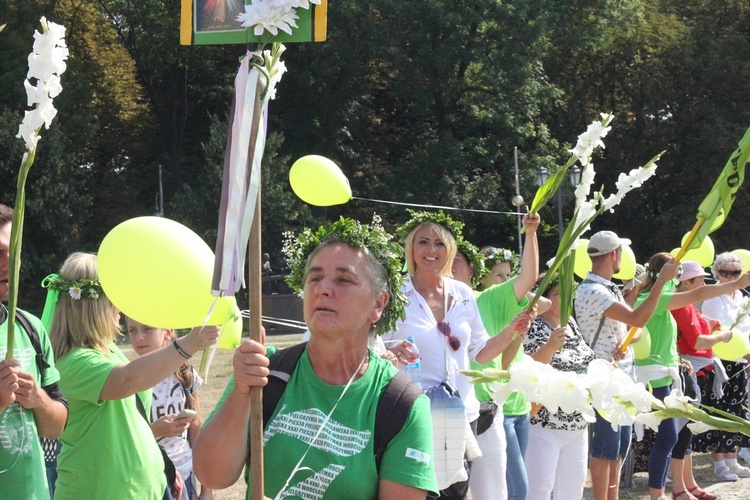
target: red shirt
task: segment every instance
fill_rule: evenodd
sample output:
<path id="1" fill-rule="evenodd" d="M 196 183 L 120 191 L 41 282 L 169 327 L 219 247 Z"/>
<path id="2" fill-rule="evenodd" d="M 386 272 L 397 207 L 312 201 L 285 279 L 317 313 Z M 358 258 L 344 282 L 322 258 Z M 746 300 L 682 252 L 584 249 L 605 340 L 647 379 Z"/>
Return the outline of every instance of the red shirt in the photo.
<path id="1" fill-rule="evenodd" d="M 697 309 L 695 305 L 691 304 L 681 308 L 673 310 L 671 312 L 676 321 L 678 329 L 677 346 L 679 353 L 701 357 L 712 358 L 712 349 L 696 350 L 695 347 L 698 335 L 711 335 L 711 328 L 709 322 L 701 312 Z"/>

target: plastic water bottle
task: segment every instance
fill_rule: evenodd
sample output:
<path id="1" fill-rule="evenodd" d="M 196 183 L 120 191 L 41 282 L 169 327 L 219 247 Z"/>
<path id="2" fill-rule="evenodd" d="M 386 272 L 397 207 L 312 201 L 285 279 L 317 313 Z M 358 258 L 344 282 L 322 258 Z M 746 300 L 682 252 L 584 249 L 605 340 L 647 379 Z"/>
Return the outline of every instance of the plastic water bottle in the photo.
<path id="1" fill-rule="evenodd" d="M 405 366 L 405 373 L 410 376 L 414 383 L 418 385 L 421 389 L 421 360 L 418 349 L 415 343 L 415 340 L 413 336 L 409 336 L 407 340 L 412 344 L 411 350 L 417 355 L 417 359 L 411 363 Z"/>

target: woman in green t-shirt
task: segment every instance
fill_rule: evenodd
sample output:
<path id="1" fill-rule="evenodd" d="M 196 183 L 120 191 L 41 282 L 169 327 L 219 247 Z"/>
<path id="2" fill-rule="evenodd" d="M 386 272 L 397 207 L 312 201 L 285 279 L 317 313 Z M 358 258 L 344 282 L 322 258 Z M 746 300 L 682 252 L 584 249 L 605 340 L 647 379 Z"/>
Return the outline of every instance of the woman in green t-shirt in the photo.
<path id="1" fill-rule="evenodd" d="M 96 254 L 74 253 L 67 258 L 59 273 L 45 280 L 49 290 L 48 300 L 59 292 L 51 326 L 50 334 L 61 378 L 59 386 L 68 399 L 70 409 L 66 427 L 60 438 L 62 448 L 58 460 L 55 499 L 105 498 L 159 500 L 165 495 L 166 484 L 163 459 L 150 428 L 146 415 L 151 403 L 151 388 L 174 372 L 193 354 L 214 344 L 218 339 L 219 327 L 195 328 L 187 335 L 169 345 L 129 362 L 115 344 L 119 331 L 119 312 L 105 294 L 98 280 Z M 140 399 L 144 414 L 140 413 L 136 397 Z"/>
<path id="2" fill-rule="evenodd" d="M 389 328 L 403 312 L 405 297 L 399 292 L 401 284 L 399 250 L 379 225 L 367 226 L 343 218 L 316 231 L 306 230 L 286 246 L 291 272 L 287 281 L 292 288 L 303 293 L 303 309 L 310 336 L 266 425 L 263 440 L 263 492 L 269 497 L 373 499 L 377 498 L 422 499 L 437 490 L 434 465 L 429 400 L 409 381 L 405 390 L 416 394 L 410 410 L 401 397 L 397 408 L 406 408 L 407 419 L 377 460 L 377 408 L 385 389 L 395 377 L 404 378 L 392 364 L 368 349 L 368 337 Z M 193 446 L 193 467 L 201 484 L 218 489 L 234 485 L 250 459 L 250 445 L 256 438 L 248 434 L 251 411 L 250 388 L 267 386 L 269 358 L 276 350 L 247 339 L 234 354 L 234 374 L 215 410 L 199 434 Z M 245 472 L 250 486 L 259 484 Z"/>

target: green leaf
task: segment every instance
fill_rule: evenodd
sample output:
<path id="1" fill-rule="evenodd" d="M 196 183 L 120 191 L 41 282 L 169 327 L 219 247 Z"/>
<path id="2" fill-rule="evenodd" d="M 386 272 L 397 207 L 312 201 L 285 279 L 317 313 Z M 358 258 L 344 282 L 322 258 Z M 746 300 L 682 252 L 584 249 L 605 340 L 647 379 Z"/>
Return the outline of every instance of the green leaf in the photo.
<path id="1" fill-rule="evenodd" d="M 552 175 L 548 179 L 543 185 L 539 187 L 532 202 L 530 211 L 533 213 L 537 212 L 546 205 L 546 204 L 554 195 L 567 176 L 567 172 L 569 168 L 578 158 L 577 156 L 573 155 L 565 165 L 559 169 Z"/>

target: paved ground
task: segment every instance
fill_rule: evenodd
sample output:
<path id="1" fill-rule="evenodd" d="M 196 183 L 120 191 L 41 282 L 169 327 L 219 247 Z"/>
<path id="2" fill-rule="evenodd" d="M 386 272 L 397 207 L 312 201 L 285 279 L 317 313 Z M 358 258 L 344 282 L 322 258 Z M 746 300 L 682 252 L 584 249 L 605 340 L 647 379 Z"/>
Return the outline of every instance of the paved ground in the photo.
<path id="1" fill-rule="evenodd" d="M 750 478 L 744 478 L 734 482 L 716 482 L 713 476 L 713 465 L 709 454 L 694 454 L 694 475 L 698 483 L 705 490 L 718 495 L 721 500 L 750 500 Z M 629 489 L 621 489 L 620 500 L 644 500 L 649 499 L 646 473 L 636 473 L 633 477 L 633 487 Z M 585 500 L 594 499 L 589 487 L 587 487 L 584 496 Z M 671 479 L 667 486 L 667 496 L 671 498 Z"/>

